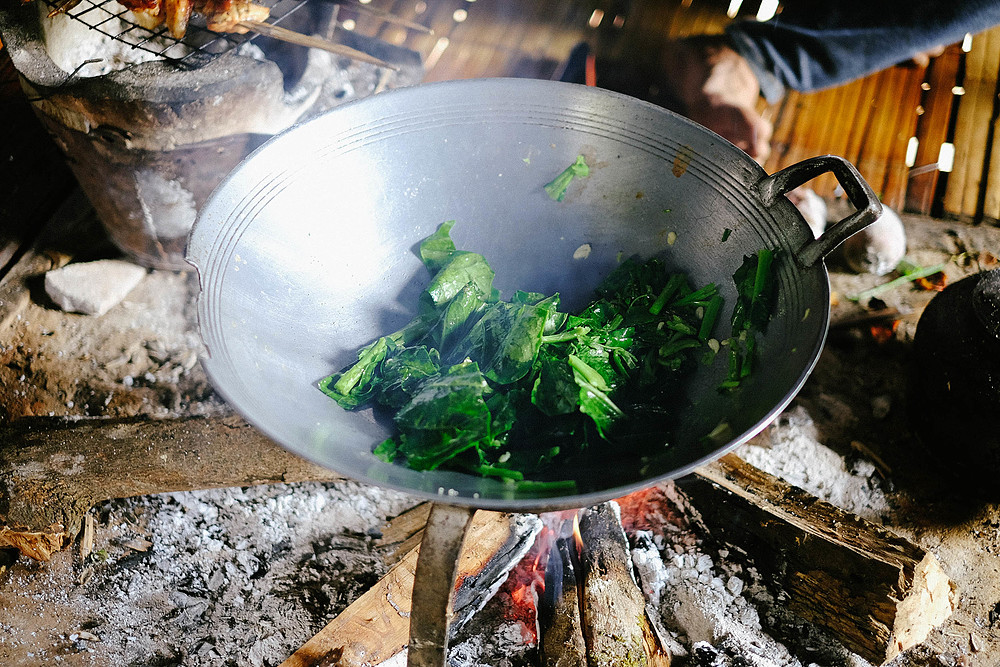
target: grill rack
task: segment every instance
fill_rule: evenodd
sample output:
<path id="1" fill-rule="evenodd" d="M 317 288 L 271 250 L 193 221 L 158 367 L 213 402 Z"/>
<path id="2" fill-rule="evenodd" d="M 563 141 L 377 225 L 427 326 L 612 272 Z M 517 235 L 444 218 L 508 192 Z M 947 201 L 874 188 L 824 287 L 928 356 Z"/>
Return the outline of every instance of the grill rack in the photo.
<path id="1" fill-rule="evenodd" d="M 196 69 L 204 66 L 217 57 L 257 38 L 258 34 L 219 33 L 209 30 L 205 25 L 204 17 L 194 14 L 189 21 L 185 37 L 181 39 L 174 38 L 163 24 L 151 30 L 136 23 L 130 12 L 114 0 L 82 0 L 79 4 L 63 13 L 71 19 L 81 22 L 91 29 L 115 41 L 121 42 L 152 56 L 149 60 L 163 60 L 185 69 Z M 274 2 L 261 2 L 269 7 L 270 12 L 267 23 L 277 25 L 305 6 L 309 0 L 278 0 Z M 65 2 L 61 0 L 38 0 L 50 10 L 55 10 Z"/>

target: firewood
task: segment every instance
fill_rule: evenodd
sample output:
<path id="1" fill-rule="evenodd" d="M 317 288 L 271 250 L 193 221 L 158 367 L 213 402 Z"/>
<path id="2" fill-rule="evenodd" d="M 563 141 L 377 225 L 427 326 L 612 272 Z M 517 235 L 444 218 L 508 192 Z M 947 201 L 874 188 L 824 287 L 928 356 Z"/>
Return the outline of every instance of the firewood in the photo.
<path id="1" fill-rule="evenodd" d="M 540 651 L 543 657 L 543 667 L 585 667 L 587 663 L 587 651 L 583 634 L 577 573 L 575 540 L 572 536 L 557 539 L 549 554 L 546 568 L 544 594 L 539 604 Z"/>
<path id="2" fill-rule="evenodd" d="M 360 667 L 379 664 L 399 653 L 407 646 L 409 636 L 411 599 L 419 550 L 419 545 L 411 550 L 373 587 L 356 600 L 283 663 L 279 667 L 319 667 L 324 664 L 340 667 Z M 473 517 L 459 558 L 457 581 L 466 585 L 485 579 L 484 575 L 500 560 L 508 560 L 507 571 L 523 556 L 540 527 L 537 517 L 478 510 Z M 455 618 L 471 616 L 471 610 L 462 610 L 456 595 Z M 489 596 L 476 592 L 468 604 L 484 603 Z M 521 544 L 521 548 L 512 549 L 512 544 Z"/>
<path id="3" fill-rule="evenodd" d="M 110 499 L 168 492 L 285 482 L 334 481 L 341 477 L 277 446 L 239 417 L 226 415 L 159 420 L 137 419 L 91 420 L 72 422 L 42 418 L 22 419 L 0 430 L 0 546 L 15 546 L 27 557 L 47 561 L 53 552 L 65 547 L 79 531 L 84 514 L 97 503 Z"/>
<path id="4" fill-rule="evenodd" d="M 589 667 L 598 667 L 627 665 L 644 666 L 649 664 L 646 653 L 647 616 L 645 598 L 633 575 L 628 541 L 621 525 L 618 504 L 604 503 L 581 512 L 580 529 L 583 546 L 581 557 L 581 596 L 583 628 Z"/>
<path id="5" fill-rule="evenodd" d="M 933 555 L 882 527 L 840 509 L 749 464 L 731 453 L 676 483 L 689 500 L 708 534 L 758 571 L 770 592 L 801 618 L 822 627 L 851 650 L 874 664 L 882 664 L 925 640 L 932 629 L 949 617 L 953 609 L 953 585 Z"/>

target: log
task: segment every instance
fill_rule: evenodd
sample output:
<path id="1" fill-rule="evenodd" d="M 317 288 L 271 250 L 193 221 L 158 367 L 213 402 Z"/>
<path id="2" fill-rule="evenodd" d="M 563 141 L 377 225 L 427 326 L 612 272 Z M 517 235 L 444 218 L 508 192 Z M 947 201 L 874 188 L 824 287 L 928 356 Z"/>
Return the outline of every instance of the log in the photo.
<path id="1" fill-rule="evenodd" d="M 557 539 L 549 554 L 545 574 L 545 590 L 539 605 L 540 650 L 544 667 L 587 667 L 587 651 L 583 633 L 580 604 L 580 594 L 577 578 L 577 559 L 575 538 L 571 536 Z"/>
<path id="2" fill-rule="evenodd" d="M 382 663 L 403 651 L 408 642 L 410 621 L 411 599 L 419 550 L 419 545 L 409 551 L 384 577 L 282 663 L 280 667 L 317 667 L 329 665 L 340 667 L 365 667 Z M 500 569 L 510 570 L 529 548 L 540 528 L 540 521 L 534 515 L 517 515 L 479 510 L 473 517 L 459 559 L 457 581 L 466 584 L 491 578 L 486 573 Z M 473 592 L 464 608 L 456 594 L 454 607 L 456 622 L 460 623 L 489 599 L 489 595 Z"/>
<path id="3" fill-rule="evenodd" d="M 633 575 L 629 545 L 620 521 L 619 506 L 610 501 L 581 512 L 580 530 L 583 547 L 580 557 L 581 565 L 581 600 L 583 631 L 587 649 L 587 663 L 589 667 L 638 666 L 649 665 L 646 648 L 646 637 L 649 632 L 645 598 Z"/>
<path id="4" fill-rule="evenodd" d="M 925 641 L 930 631 L 950 616 L 954 606 L 954 587 L 933 555 L 882 527 L 844 511 L 729 454 L 677 482 L 678 488 L 686 495 L 708 535 L 735 554 L 742 554 L 748 565 L 756 568 L 770 592 L 785 601 L 788 609 L 800 617 L 826 629 L 845 646 L 876 666 Z"/>
<path id="5" fill-rule="evenodd" d="M 110 499 L 158 493 L 274 483 L 339 480 L 340 476 L 279 447 L 239 417 L 228 415 L 157 420 L 140 418 L 105 420 L 100 419 L 71 422 L 46 418 L 26 418 L 0 429 L 0 546 L 14 546 L 30 559 L 47 560 L 55 550 L 65 547 L 79 531 L 84 514 L 97 503 Z"/>

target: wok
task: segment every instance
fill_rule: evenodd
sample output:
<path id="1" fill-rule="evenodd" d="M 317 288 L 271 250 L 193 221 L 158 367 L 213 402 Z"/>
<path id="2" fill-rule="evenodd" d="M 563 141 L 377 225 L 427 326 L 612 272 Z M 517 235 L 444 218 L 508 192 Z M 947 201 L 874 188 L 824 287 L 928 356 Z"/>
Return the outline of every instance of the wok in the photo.
<path id="1" fill-rule="evenodd" d="M 831 155 L 810 159 L 770 176 L 739 149 L 702 127 L 657 106 L 604 90 L 550 81 L 491 79 L 443 82 L 395 90 L 340 107 L 278 135 L 242 162 L 221 184 L 203 208 L 189 238 L 187 257 L 200 276 L 198 315 L 207 353 L 203 363 L 213 385 L 238 412 L 277 443 L 345 476 L 458 506 L 520 511 L 588 506 L 681 475 L 750 439 L 783 410 L 805 382 L 823 347 L 829 319 L 829 282 L 823 258 L 848 237 L 874 220 L 881 210 L 875 195 L 850 164 Z M 419 472 L 378 460 L 370 452 L 391 430 L 370 411 L 345 412 L 315 387 L 319 379 L 355 360 L 358 348 L 408 322 L 428 277 L 414 246 L 446 220 L 453 220 L 456 246 L 483 254 L 496 271 L 496 285 L 507 297 L 515 289 L 562 294 L 564 311 L 584 305 L 596 284 L 626 256 L 661 256 L 670 268 L 687 272 L 694 284 L 717 283 L 731 309 L 736 291 L 731 277 L 745 256 L 765 246 L 777 250 L 778 307 L 759 343 L 756 370 L 740 390 L 727 394 L 717 389 L 726 372 L 725 355 L 691 375 L 678 423 L 664 430 L 664 453 L 651 461 L 634 461 L 626 454 L 597 468 L 573 471 L 580 484 L 575 493 L 547 494 L 455 472 Z M 858 210 L 817 239 L 784 193 L 815 176 L 832 170 Z M 572 182 L 563 202 L 552 201 L 542 187 L 582 154 L 592 169 L 589 177 Z M 721 424 L 729 424 L 724 437 L 706 441 L 704 436 Z M 729 334 L 727 307 L 717 338 Z"/>

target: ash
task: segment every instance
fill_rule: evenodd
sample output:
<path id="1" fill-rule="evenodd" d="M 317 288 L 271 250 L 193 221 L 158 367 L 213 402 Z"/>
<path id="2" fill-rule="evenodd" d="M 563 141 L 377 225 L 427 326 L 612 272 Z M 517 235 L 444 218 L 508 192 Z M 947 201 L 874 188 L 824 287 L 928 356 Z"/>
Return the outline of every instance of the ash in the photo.
<path id="1" fill-rule="evenodd" d="M 152 665 L 218 666 L 222 665 L 255 666 L 279 664 L 382 576 L 387 569 L 372 540 L 386 520 L 415 503 L 408 496 L 350 482 L 332 484 L 279 485 L 169 494 L 111 502 L 99 508 L 99 540 L 92 555 L 72 565 L 55 561 L 35 570 L 14 570 L 8 588 L 21 591 L 22 604 L 43 606 L 54 596 L 70 595 L 81 615 L 79 625 L 59 628 L 49 651 L 18 652 L 18 646 L 38 646 L 33 638 L 21 636 L 17 626 L 0 627 L 0 658 L 8 649 L 6 665 L 48 664 L 49 660 L 117 667 Z"/>
<path id="2" fill-rule="evenodd" d="M 831 504 L 875 523 L 881 523 L 890 511 L 890 505 L 884 492 L 881 488 L 875 465 L 867 459 L 859 459 L 848 466 L 843 457 L 820 442 L 819 430 L 804 407 L 800 405 L 787 410 L 770 426 L 765 438 L 758 438 L 738 451 L 739 456 L 752 465 L 805 490 Z"/>

